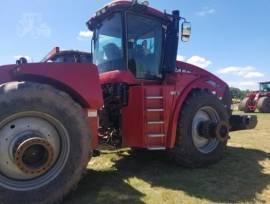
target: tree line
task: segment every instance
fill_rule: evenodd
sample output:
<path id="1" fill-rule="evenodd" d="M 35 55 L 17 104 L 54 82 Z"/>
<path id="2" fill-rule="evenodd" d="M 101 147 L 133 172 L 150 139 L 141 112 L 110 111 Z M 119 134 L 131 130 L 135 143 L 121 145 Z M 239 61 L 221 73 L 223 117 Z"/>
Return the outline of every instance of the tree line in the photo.
<path id="1" fill-rule="evenodd" d="M 239 88 L 231 87 L 230 86 L 230 91 L 233 99 L 241 99 L 241 100 L 245 97 L 248 92 L 251 92 L 248 90 L 240 90 Z"/>

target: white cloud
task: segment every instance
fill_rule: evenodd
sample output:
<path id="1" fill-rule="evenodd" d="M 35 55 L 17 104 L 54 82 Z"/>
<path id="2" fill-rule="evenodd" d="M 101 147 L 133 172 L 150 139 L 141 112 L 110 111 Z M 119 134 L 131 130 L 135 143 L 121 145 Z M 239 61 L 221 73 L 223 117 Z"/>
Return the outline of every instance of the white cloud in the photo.
<path id="1" fill-rule="evenodd" d="M 177 60 L 180 61 L 185 61 L 185 57 L 180 55 L 177 55 Z"/>
<path id="2" fill-rule="evenodd" d="M 89 39 L 92 38 L 93 34 L 93 32 L 91 31 L 80 31 L 77 38 L 79 40 Z"/>
<path id="3" fill-rule="evenodd" d="M 266 76 L 265 75 L 257 70 L 255 67 L 251 66 L 242 66 L 244 67 L 238 66 L 230 66 L 223 68 L 216 72 L 222 76 L 220 77 L 223 78 L 225 77 L 221 75 L 224 75 L 234 75 L 240 77 L 239 81 L 227 81 L 227 82 L 230 86 L 239 88 L 243 90 L 258 90 L 258 86 L 259 80 L 255 80 L 255 78 L 258 78 Z M 195 55 L 189 58 L 181 55 L 177 55 L 177 60 L 189 63 L 205 69 L 207 69 L 211 64 L 212 66 L 212 61 L 209 60 L 203 57 Z"/>
<path id="4" fill-rule="evenodd" d="M 177 55 L 177 60 L 180 61 L 186 62 L 190 64 L 192 64 L 201 68 L 206 69 L 213 63 L 211 61 L 203 57 L 194 55 L 195 56 L 189 57 L 191 58 L 186 58 L 186 57 L 181 55 Z"/>
<path id="5" fill-rule="evenodd" d="M 218 73 L 223 74 L 237 73 L 239 70 L 239 68 L 237 67 L 229 66 L 231 67 L 227 67 L 222 69 L 218 71 Z"/>
<path id="6" fill-rule="evenodd" d="M 255 78 L 262 77 L 265 75 L 262 73 L 257 71 L 256 68 L 255 68 L 251 66 L 240 67 L 238 66 L 228 66 L 230 67 L 226 67 L 218 71 L 219 74 L 231 74 L 243 77 L 244 78 Z"/>
<path id="7" fill-rule="evenodd" d="M 32 62 L 32 58 L 29 56 L 22 55 L 18 55 L 13 57 L 15 58 L 13 59 L 18 60 L 23 57 L 26 58 L 28 62 Z"/>
<path id="8" fill-rule="evenodd" d="M 41 13 L 24 13 L 21 18 L 18 22 L 17 27 L 17 32 L 18 36 L 23 37 L 30 36 L 34 38 L 46 37 L 46 38 L 50 37 L 52 32 L 51 29 L 46 22 L 45 22 Z"/>
<path id="9" fill-rule="evenodd" d="M 213 14 L 217 11 L 215 9 L 207 7 L 203 7 L 205 8 L 202 8 L 202 10 L 198 11 L 196 14 L 203 17 L 204 16 Z"/>
<path id="10" fill-rule="evenodd" d="M 192 57 L 186 60 L 186 62 L 192 64 L 201 68 L 207 69 L 212 63 L 211 61 L 205 58 L 198 56 L 192 56 Z"/>
<path id="11" fill-rule="evenodd" d="M 260 72 L 250 72 L 246 74 L 245 77 L 246 78 L 253 78 L 264 77 L 264 74 Z"/>
<path id="12" fill-rule="evenodd" d="M 237 82 L 228 82 L 228 84 L 232 87 L 241 88 L 239 89 L 246 90 L 258 90 L 258 82 L 252 81 L 241 81 Z"/>

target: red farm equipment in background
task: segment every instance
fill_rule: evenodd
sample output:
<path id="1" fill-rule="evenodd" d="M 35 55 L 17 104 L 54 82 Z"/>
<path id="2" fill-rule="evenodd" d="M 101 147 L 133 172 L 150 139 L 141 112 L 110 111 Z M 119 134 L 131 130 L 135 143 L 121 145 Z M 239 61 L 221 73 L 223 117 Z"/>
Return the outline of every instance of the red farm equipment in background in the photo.
<path id="1" fill-rule="evenodd" d="M 151 8 L 148 1 L 113 1 L 101 9 L 87 22 L 88 28 L 93 32 L 91 57 L 89 55 L 90 62 L 82 63 L 75 61 L 58 63 L 49 57 L 52 62 L 28 63 L 24 60 L 19 60 L 17 64 L 0 66 L 0 203 L 17 204 L 17 203 L 40 204 L 57 203 L 77 185 L 91 157 L 101 150 L 116 149 L 125 147 L 136 149 L 158 150 L 163 151 L 178 164 L 190 167 L 197 167 L 214 163 L 222 158 L 231 131 L 245 130 L 256 128 L 257 116 L 243 115 L 232 115 L 231 107 L 232 101 L 228 85 L 216 76 L 196 66 L 176 60 L 180 36 L 183 42 L 188 40 L 191 34 L 191 25 L 182 17 L 177 9 L 170 14 Z M 54 50 L 49 56 L 54 56 L 60 50 Z M 181 20 L 183 30 L 179 33 Z"/>
<path id="2" fill-rule="evenodd" d="M 46 62 L 51 63 L 49 62 L 58 63 L 92 63 L 92 57 L 91 53 L 87 52 L 84 52 L 76 50 L 60 50 L 60 48 L 59 47 L 55 47 L 48 53 L 46 57 L 42 59 L 42 62 Z"/>
<path id="3" fill-rule="evenodd" d="M 257 108 L 259 112 L 264 113 L 270 113 L 270 81 L 266 82 L 263 82 L 259 83 L 259 87 L 260 87 L 259 91 L 249 92 L 244 99 L 240 102 L 239 106 L 239 110 L 242 111 L 244 111 L 246 113 L 251 113 L 256 111 Z"/>

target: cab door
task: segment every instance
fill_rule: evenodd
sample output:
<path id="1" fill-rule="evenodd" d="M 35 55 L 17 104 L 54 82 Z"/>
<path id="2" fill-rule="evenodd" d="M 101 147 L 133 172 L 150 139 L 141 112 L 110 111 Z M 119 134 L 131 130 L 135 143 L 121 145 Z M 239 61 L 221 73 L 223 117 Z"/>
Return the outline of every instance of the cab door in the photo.
<path id="1" fill-rule="evenodd" d="M 128 68 L 140 83 L 139 85 L 130 86 L 129 93 L 129 101 L 128 106 L 123 109 L 123 142 L 124 146 L 139 147 L 154 149 L 165 149 L 167 145 L 167 134 L 169 126 L 170 111 L 173 100 L 173 96 L 170 94 L 175 90 L 175 85 L 169 85 L 164 83 L 161 69 L 164 31 L 163 28 L 162 23 L 153 18 L 131 13 L 126 13 L 127 37 L 127 50 Z"/>

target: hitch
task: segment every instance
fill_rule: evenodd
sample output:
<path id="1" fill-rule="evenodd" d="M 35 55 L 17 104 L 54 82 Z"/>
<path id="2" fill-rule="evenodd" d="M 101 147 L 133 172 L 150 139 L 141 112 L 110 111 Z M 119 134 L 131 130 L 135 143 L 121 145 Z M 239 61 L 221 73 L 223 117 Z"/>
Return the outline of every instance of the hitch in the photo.
<path id="1" fill-rule="evenodd" d="M 230 118 L 230 131 L 234 131 L 247 130 L 256 128 L 258 122 L 257 120 L 257 116 L 253 115 L 232 115 Z"/>

